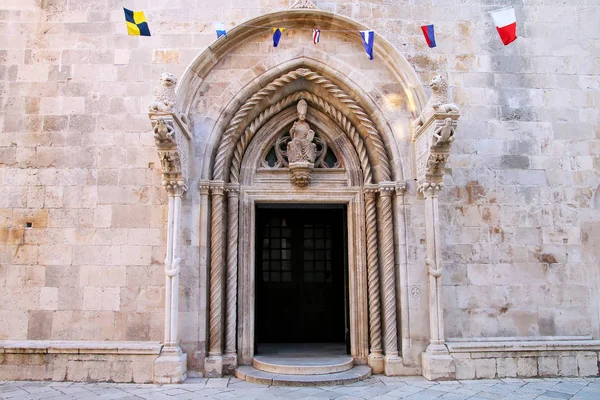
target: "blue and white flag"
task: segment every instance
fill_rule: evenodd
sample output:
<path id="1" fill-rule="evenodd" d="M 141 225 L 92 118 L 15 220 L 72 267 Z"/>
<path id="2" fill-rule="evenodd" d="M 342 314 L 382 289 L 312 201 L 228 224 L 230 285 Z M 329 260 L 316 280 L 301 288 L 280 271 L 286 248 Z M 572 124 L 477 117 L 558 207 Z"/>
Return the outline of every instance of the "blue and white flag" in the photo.
<path id="1" fill-rule="evenodd" d="M 367 31 L 360 31 L 360 33 L 363 43 L 365 51 L 370 60 L 373 60 L 373 54 L 374 36 L 374 32 L 373 30 L 369 30 Z"/>
<path id="2" fill-rule="evenodd" d="M 217 39 L 221 37 L 222 36 L 227 36 L 226 34 L 226 30 L 224 24 L 220 22 L 215 22 L 214 24 L 214 28 L 216 32 L 217 35 Z"/>

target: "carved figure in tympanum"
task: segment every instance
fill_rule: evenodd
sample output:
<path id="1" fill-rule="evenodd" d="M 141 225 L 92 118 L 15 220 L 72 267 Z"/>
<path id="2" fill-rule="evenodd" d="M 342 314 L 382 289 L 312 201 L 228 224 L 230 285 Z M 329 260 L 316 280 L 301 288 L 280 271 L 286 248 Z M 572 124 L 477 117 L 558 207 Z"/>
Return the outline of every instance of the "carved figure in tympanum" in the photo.
<path id="1" fill-rule="evenodd" d="M 293 125 L 290 131 L 291 140 L 287 145 L 287 154 L 289 163 L 302 162 L 314 163 L 316 154 L 316 145 L 313 141 L 315 134 L 306 121 L 307 108 L 308 108 L 307 104 L 305 100 L 300 100 L 297 105 L 298 115 L 299 119 Z"/>

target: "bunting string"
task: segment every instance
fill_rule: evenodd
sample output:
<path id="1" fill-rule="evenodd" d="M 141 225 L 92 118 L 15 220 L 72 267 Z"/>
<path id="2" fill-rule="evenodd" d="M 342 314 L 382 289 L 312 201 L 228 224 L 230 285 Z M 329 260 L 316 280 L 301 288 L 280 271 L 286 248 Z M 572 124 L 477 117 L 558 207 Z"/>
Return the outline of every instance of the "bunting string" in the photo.
<path id="1" fill-rule="evenodd" d="M 494 23 L 497 31 L 504 45 L 508 45 L 517 39 L 516 30 L 516 16 L 514 6 L 508 6 L 487 12 L 490 16 Z M 375 37 L 375 30 L 341 29 L 322 29 L 316 25 L 312 27 L 295 27 L 290 30 L 312 31 L 312 40 L 315 45 L 319 44 L 321 32 L 350 32 L 360 34 L 365 52 L 371 61 L 373 58 L 373 53 Z M 132 11 L 124 8 L 127 30 L 129 35 L 142 36 L 150 36 L 150 32 L 143 11 Z M 247 23 L 242 23 L 233 28 L 242 26 L 251 28 L 268 30 L 272 32 L 273 36 L 273 47 L 277 47 L 286 30 L 291 28 L 255 25 Z M 434 24 L 420 26 L 429 49 L 437 47 L 436 42 Z M 213 24 L 217 36 L 217 40 L 224 36 L 227 40 L 227 31 L 223 23 L 214 21 Z"/>

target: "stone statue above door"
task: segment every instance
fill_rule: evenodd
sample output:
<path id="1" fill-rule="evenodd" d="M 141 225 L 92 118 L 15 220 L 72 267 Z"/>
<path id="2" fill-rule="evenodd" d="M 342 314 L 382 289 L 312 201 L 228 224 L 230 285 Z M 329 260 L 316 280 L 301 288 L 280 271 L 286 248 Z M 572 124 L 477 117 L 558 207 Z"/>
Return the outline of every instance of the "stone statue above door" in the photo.
<path id="1" fill-rule="evenodd" d="M 306 100 L 299 100 L 297 107 L 299 121 L 294 122 L 290 132 L 291 141 L 287 145 L 287 152 L 292 183 L 302 187 L 307 185 L 310 180 L 310 176 L 313 169 L 316 153 L 316 145 L 313 141 L 315 134 L 306 121 L 306 117 L 308 106 Z"/>

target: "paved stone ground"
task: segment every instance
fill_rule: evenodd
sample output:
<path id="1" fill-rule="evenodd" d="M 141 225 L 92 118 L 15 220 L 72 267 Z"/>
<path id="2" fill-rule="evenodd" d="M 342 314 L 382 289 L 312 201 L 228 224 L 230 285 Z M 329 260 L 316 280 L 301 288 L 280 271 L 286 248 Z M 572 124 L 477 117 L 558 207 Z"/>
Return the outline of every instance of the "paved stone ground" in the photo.
<path id="1" fill-rule="evenodd" d="M 472 399 L 564 399 L 595 400 L 600 399 L 600 378 L 515 379 L 438 382 L 430 382 L 421 377 L 396 377 L 374 376 L 365 381 L 343 386 L 313 387 L 286 387 L 251 384 L 234 378 L 212 379 L 189 379 L 184 384 L 174 385 L 96 383 L 40 382 L 0 382 L 0 399 L 22 400 L 27 399 L 120 399 L 124 400 L 143 399 L 159 400 L 218 399 L 297 399 L 308 399 L 319 400 L 330 399 L 345 400 L 356 399 L 381 400 L 404 399 L 451 399 L 455 400 Z"/>

